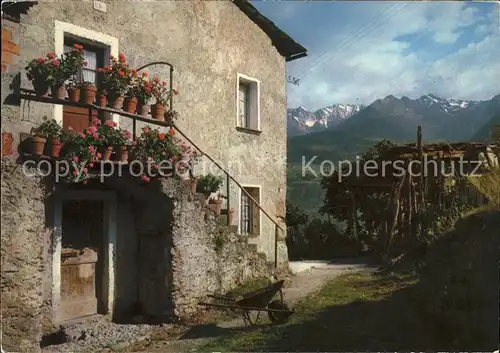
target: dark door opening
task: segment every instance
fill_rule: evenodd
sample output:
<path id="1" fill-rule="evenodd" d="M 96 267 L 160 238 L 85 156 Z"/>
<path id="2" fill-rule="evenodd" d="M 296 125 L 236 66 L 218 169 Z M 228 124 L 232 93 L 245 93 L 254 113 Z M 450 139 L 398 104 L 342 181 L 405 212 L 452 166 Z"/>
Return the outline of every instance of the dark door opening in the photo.
<path id="1" fill-rule="evenodd" d="M 105 312 L 103 300 L 103 287 L 104 279 L 103 275 L 104 245 L 104 228 L 103 215 L 104 209 L 102 201 L 88 200 L 81 201 L 70 200 L 64 202 L 62 206 L 62 238 L 61 261 L 61 299 L 60 320 L 64 321 Z"/>

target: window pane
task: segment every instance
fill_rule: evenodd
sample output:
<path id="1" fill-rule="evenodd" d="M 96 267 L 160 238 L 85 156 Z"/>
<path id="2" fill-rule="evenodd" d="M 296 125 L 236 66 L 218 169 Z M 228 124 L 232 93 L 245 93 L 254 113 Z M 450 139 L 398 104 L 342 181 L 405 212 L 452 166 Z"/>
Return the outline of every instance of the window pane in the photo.
<path id="1" fill-rule="evenodd" d="M 89 51 L 84 49 L 83 52 L 84 59 L 87 61 L 87 66 L 85 66 L 89 69 L 97 69 L 97 53 L 92 51 Z"/>
<path id="2" fill-rule="evenodd" d="M 96 83 L 96 73 L 94 70 L 82 69 L 83 79 L 84 82 L 87 82 Z"/>
<path id="3" fill-rule="evenodd" d="M 252 232 L 252 208 L 251 201 L 246 194 L 242 191 L 240 203 L 241 205 L 241 209 L 240 230 L 242 234 L 251 234 Z"/>
<path id="4" fill-rule="evenodd" d="M 244 127 L 248 127 L 248 86 L 243 84 L 240 84 L 239 89 L 239 108 L 240 126 Z"/>

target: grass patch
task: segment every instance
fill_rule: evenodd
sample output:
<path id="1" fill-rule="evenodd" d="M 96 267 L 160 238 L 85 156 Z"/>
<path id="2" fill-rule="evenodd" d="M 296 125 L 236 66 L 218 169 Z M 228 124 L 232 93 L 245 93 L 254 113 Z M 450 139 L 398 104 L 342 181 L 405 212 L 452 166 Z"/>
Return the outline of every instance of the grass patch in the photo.
<path id="1" fill-rule="evenodd" d="M 345 275 L 327 283 L 321 290 L 299 302 L 295 308 L 295 313 L 286 325 L 276 326 L 262 326 L 251 330 L 237 331 L 220 337 L 202 347 L 200 351 L 315 351 L 392 350 L 402 350 L 416 347 L 429 346 L 429 338 L 419 325 L 418 319 L 413 306 L 409 303 L 410 297 L 398 294 L 416 283 L 416 278 L 407 275 L 379 276 L 365 273 Z"/>
<path id="2" fill-rule="evenodd" d="M 458 221 L 453 228 L 435 241 L 423 259 L 423 266 L 412 273 L 397 273 L 375 274 L 364 273 L 344 275 L 327 283 L 316 293 L 305 298 L 297 304 L 295 313 L 287 324 L 279 326 L 263 325 L 251 329 L 219 331 L 217 337 L 199 351 L 223 352 L 250 351 L 415 351 L 493 351 L 498 348 L 498 259 L 500 213 L 488 207 L 474 210 Z"/>

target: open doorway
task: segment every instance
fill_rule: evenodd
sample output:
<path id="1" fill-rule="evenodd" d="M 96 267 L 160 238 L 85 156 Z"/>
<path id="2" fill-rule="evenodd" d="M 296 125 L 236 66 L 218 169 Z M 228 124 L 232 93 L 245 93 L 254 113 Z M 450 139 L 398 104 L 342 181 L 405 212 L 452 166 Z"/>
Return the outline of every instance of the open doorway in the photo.
<path id="1" fill-rule="evenodd" d="M 104 204 L 103 200 L 64 200 L 62 204 L 62 228 L 60 274 L 60 320 L 65 321 L 105 312 L 103 296 L 105 239 Z"/>

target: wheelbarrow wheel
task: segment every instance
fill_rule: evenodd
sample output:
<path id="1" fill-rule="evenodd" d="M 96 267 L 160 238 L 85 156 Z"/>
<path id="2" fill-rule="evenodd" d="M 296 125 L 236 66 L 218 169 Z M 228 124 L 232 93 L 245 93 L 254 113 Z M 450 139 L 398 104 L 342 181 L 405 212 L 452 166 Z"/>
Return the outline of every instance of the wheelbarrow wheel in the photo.
<path id="1" fill-rule="evenodd" d="M 290 312 L 282 312 L 268 311 L 268 316 L 272 323 L 275 324 L 282 324 L 286 323 L 289 319 L 292 313 Z M 283 301 L 283 303 L 279 300 L 273 300 L 273 301 L 269 303 L 267 307 L 268 309 L 283 310 L 289 310 L 288 306 Z"/>

